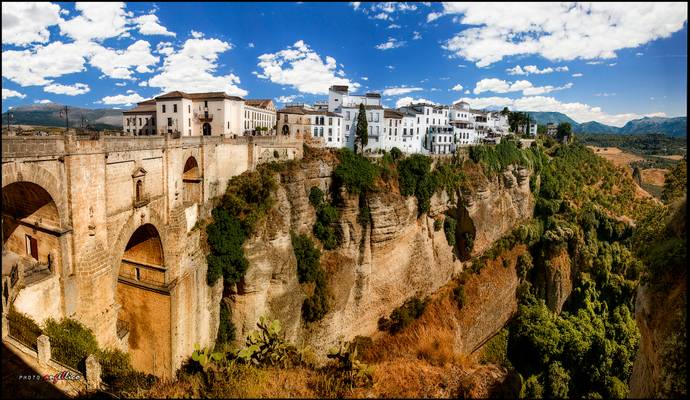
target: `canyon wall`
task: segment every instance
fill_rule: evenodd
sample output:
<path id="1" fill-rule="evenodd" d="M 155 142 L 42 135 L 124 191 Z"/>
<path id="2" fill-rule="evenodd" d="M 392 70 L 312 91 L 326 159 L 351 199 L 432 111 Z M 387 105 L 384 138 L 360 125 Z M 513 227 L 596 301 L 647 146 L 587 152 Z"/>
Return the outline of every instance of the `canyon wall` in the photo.
<path id="1" fill-rule="evenodd" d="M 310 188 L 316 186 L 329 193 L 335 161 L 302 162 L 298 168 L 282 175 L 272 210 L 253 236 L 245 244 L 244 250 L 250 266 L 242 282 L 234 287 L 230 296 L 237 339 L 241 340 L 254 329 L 258 317 L 265 314 L 281 320 L 289 340 L 300 345 L 310 345 L 321 352 L 341 340 L 350 340 L 359 335 L 371 335 L 377 331 L 377 321 L 414 295 L 427 295 L 437 290 L 463 269 L 465 263 L 459 260 L 447 242 L 443 229 L 434 230 L 434 220 L 445 214 L 468 219 L 475 230 L 476 238 L 473 254 L 478 254 L 490 247 L 491 243 L 510 231 L 518 222 L 532 217 L 534 201 L 529 188 L 529 171 L 524 169 L 510 169 L 487 183 L 475 193 L 456 193 L 454 202 L 446 192 L 432 196 L 430 213 L 417 217 L 417 203 L 415 197 L 404 197 L 393 190 L 380 190 L 367 194 L 366 201 L 372 218 L 365 228 L 356 220 L 360 210 L 358 196 L 340 192 L 344 202 L 341 211 L 342 244 L 335 250 L 322 252 L 321 263 L 328 278 L 330 311 L 319 321 L 304 325 L 301 315 L 301 306 L 306 294 L 297 279 L 296 262 L 291 243 L 290 232 L 311 234 L 316 212 L 307 199 Z M 476 321 L 466 321 L 467 329 L 459 340 L 458 348 L 471 352 L 504 325 L 516 309 L 515 290 L 517 282 L 513 266 L 495 272 L 499 278 L 492 281 L 499 286 L 478 288 L 487 304 L 477 305 L 478 309 L 487 307 L 495 327 L 472 328 Z M 463 213 L 459 212 L 457 204 L 464 204 Z M 503 293 L 497 297 L 489 293 Z M 483 319 L 488 316 L 477 313 Z"/>

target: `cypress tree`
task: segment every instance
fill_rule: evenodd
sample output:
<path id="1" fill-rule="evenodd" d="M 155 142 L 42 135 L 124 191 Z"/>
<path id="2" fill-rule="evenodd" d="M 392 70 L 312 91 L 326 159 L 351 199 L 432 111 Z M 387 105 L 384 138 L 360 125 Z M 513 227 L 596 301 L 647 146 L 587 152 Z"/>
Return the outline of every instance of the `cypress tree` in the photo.
<path id="1" fill-rule="evenodd" d="M 368 125 L 367 121 L 365 108 L 363 104 L 360 104 L 359 108 L 359 112 L 357 120 L 356 133 L 356 138 L 355 143 L 359 142 L 362 154 L 364 152 L 364 148 L 368 145 Z M 355 149 L 356 152 L 356 146 Z"/>

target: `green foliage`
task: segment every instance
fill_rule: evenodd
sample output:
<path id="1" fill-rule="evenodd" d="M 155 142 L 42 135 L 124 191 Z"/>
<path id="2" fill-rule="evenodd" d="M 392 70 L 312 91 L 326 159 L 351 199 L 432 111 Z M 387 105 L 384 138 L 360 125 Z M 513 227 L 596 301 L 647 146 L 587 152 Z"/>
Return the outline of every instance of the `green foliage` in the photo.
<path id="1" fill-rule="evenodd" d="M 556 398 L 558 399 L 569 398 L 569 390 L 570 376 L 566 370 L 561 365 L 557 360 L 549 365 L 546 377 L 546 398 Z"/>
<path id="2" fill-rule="evenodd" d="M 444 224 L 443 224 L 445 236 L 447 240 L 448 245 L 454 248 L 456 243 L 456 235 L 457 221 L 454 217 L 446 216 L 444 220 Z"/>
<path id="3" fill-rule="evenodd" d="M 309 200 L 310 204 L 316 209 L 320 208 L 321 205 L 324 200 L 324 193 L 319 187 L 315 186 L 314 186 L 310 188 Z"/>
<path id="4" fill-rule="evenodd" d="M 258 329 L 251 332 L 246 338 L 245 347 L 239 350 L 236 355 L 237 360 L 247 364 L 261 365 L 266 366 L 279 366 L 284 368 L 293 363 L 297 359 L 298 355 L 296 348 L 285 341 L 280 335 L 281 327 L 279 320 L 269 321 L 267 317 L 261 316 L 257 324 Z"/>
<path id="5" fill-rule="evenodd" d="M 686 326 L 687 308 L 680 308 L 673 317 L 669 336 L 664 341 L 661 347 L 660 356 L 661 362 L 660 381 L 660 393 L 655 397 L 674 398 L 687 398 L 687 361 L 686 357 L 687 341 L 687 331 Z"/>
<path id="6" fill-rule="evenodd" d="M 666 173 L 664 185 L 662 193 L 662 201 L 668 204 L 676 199 L 686 195 L 687 189 L 687 165 L 685 159 L 679 161 L 675 167 Z"/>
<path id="7" fill-rule="evenodd" d="M 422 315 L 430 299 L 421 299 L 417 297 L 413 297 L 405 301 L 403 305 L 395 309 L 390 315 L 390 319 L 383 317 L 379 320 L 378 324 L 380 330 L 388 331 L 392 334 L 398 333 L 412 322 Z"/>
<path id="8" fill-rule="evenodd" d="M 208 269 L 207 272 L 207 281 L 209 285 L 213 285 L 222 276 L 225 284 L 231 285 L 239 281 L 244 275 L 248 267 L 248 262 L 244 255 L 242 246 L 247 237 L 247 234 L 238 218 L 232 215 L 224 208 L 218 207 L 212 210 L 213 222 L 206 227 L 207 237 L 207 241 L 210 248 L 210 252 L 207 256 Z"/>
<path id="9" fill-rule="evenodd" d="M 7 317 L 9 325 L 9 334 L 14 338 L 33 349 L 37 349 L 37 338 L 42 334 L 42 330 L 34 320 L 28 316 L 17 311 L 12 304 L 10 307 Z"/>
<path id="10" fill-rule="evenodd" d="M 145 390 L 150 388 L 156 383 L 157 378 L 153 375 L 134 370 L 131 364 L 131 360 L 129 354 L 123 352 L 115 349 L 108 349 L 104 350 L 100 350 L 96 356 L 102 368 L 101 377 L 103 382 L 108 388 L 109 392 L 117 394 L 121 397 L 135 397 L 139 390 Z"/>
<path id="11" fill-rule="evenodd" d="M 360 104 L 357 118 L 356 129 L 356 136 L 355 141 L 361 145 L 361 151 L 363 154 L 365 148 L 368 143 L 368 124 L 366 116 L 366 112 L 364 104 Z"/>
<path id="12" fill-rule="evenodd" d="M 210 368 L 212 368 L 214 360 L 216 362 L 223 360 L 224 355 L 220 352 L 212 352 L 210 348 L 200 349 L 198 342 L 194 347 L 195 349 L 191 357 L 193 361 L 198 362 L 199 364 L 205 372 Z"/>
<path id="13" fill-rule="evenodd" d="M 335 169 L 333 173 L 336 188 L 343 186 L 351 193 L 355 194 L 364 193 L 373 189 L 375 180 L 378 172 L 375 165 L 362 156 L 354 153 L 347 148 L 339 149 L 338 157 L 340 161 L 339 165 Z"/>
<path id="14" fill-rule="evenodd" d="M 464 306 L 466 302 L 466 298 L 464 284 L 458 284 L 453 290 L 453 298 L 457 304 L 458 305 L 458 309 L 462 309 Z"/>
<path id="15" fill-rule="evenodd" d="M 516 267 L 518 276 L 522 281 L 526 280 L 529 272 L 533 267 L 533 258 L 529 252 L 525 252 L 519 256 L 517 262 Z"/>
<path id="16" fill-rule="evenodd" d="M 543 386 L 541 382 L 541 375 L 532 375 L 525 381 L 521 390 L 520 398 L 537 399 L 544 397 L 544 391 Z"/>
<path id="17" fill-rule="evenodd" d="M 617 147 L 628 152 L 643 156 L 650 155 L 685 155 L 687 146 L 687 140 L 685 136 L 679 137 L 674 137 L 662 134 L 646 134 L 624 135 L 600 134 L 578 134 L 578 141 L 585 145 L 589 145 L 606 148 Z"/>
<path id="18" fill-rule="evenodd" d="M 88 355 L 97 355 L 99 350 L 98 344 L 95 336 L 92 331 L 76 320 L 65 318 L 58 321 L 50 318 L 46 320 L 44 332 L 50 338 L 51 346 L 51 357 L 56 360 L 66 365 L 84 372 L 85 368 L 84 362 Z"/>
<path id="19" fill-rule="evenodd" d="M 430 206 L 430 199 L 436 188 L 436 182 L 430 170 L 432 160 L 430 157 L 418 154 L 415 154 L 400 161 L 398 165 L 400 193 L 404 196 L 414 195 L 417 199 L 418 205 L 418 214 L 420 215 L 428 211 Z"/>
<path id="20" fill-rule="evenodd" d="M 393 147 L 390 152 L 391 158 L 392 156 L 393 161 L 396 161 L 402 158 L 403 154 L 401 150 L 399 148 L 395 147 Z"/>
<path id="21" fill-rule="evenodd" d="M 568 141 L 572 141 L 573 139 L 572 127 L 571 127 L 570 123 L 566 122 L 562 122 L 558 124 L 557 130 L 556 137 L 559 141 L 565 139 L 563 138 L 568 137 Z"/>
<path id="22" fill-rule="evenodd" d="M 310 238 L 305 235 L 299 235 L 291 234 L 292 242 L 297 262 L 298 279 L 300 283 L 314 283 L 314 289 L 313 294 L 305 299 L 302 308 L 302 316 L 305 321 L 310 322 L 320 320 L 329 310 L 327 283 L 324 271 L 320 266 L 319 260 L 321 253 L 313 244 Z"/>
<path id="23" fill-rule="evenodd" d="M 434 231 L 439 231 L 442 229 L 443 225 L 443 219 L 442 219 L 439 218 L 434 220 L 434 226 L 433 224 Z"/>
<path id="24" fill-rule="evenodd" d="M 231 343 L 235 338 L 235 327 L 232 322 L 231 315 L 231 309 L 222 300 L 220 306 L 219 322 L 219 326 L 215 345 L 217 350 L 227 344 Z"/>
<path id="25" fill-rule="evenodd" d="M 511 370 L 513 368 L 507 356 L 508 340 L 508 330 L 504 328 L 501 330 L 483 346 L 480 361 L 483 364 L 490 363 L 500 365 Z"/>
<path id="26" fill-rule="evenodd" d="M 373 368 L 357 359 L 357 347 L 354 343 L 346 342 L 336 347 L 330 349 L 328 353 L 327 357 L 334 361 L 330 367 L 331 371 L 336 375 L 343 385 L 351 389 L 357 387 L 370 386 L 373 382 Z"/>

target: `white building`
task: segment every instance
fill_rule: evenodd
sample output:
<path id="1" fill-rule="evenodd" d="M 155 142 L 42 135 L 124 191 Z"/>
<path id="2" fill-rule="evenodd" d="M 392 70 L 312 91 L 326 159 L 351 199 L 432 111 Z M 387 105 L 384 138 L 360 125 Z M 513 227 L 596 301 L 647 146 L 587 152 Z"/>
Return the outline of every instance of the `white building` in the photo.
<path id="1" fill-rule="evenodd" d="M 429 150 L 431 154 L 449 154 L 454 153 L 456 149 L 455 136 L 455 130 L 452 126 L 448 125 L 446 126 L 433 126 L 429 128 Z"/>
<path id="2" fill-rule="evenodd" d="M 391 109 L 384 109 L 383 145 L 383 147 L 386 151 L 390 151 L 394 146 L 403 151 L 404 144 L 403 140 L 403 119 L 404 115 L 401 113 Z"/>
<path id="3" fill-rule="evenodd" d="M 431 150 L 429 133 L 431 127 L 438 127 L 440 128 L 448 126 L 449 109 L 445 106 L 441 106 L 425 103 L 418 103 L 398 108 L 405 113 L 414 114 L 416 117 L 414 129 L 415 135 L 419 135 L 420 145 L 420 152 Z"/>
<path id="4" fill-rule="evenodd" d="M 263 133 L 261 134 L 275 134 L 276 120 L 276 109 L 272 100 L 268 99 L 247 99 L 244 103 L 244 135 L 256 133 L 258 127 Z"/>
<path id="5" fill-rule="evenodd" d="M 449 124 L 455 128 L 456 142 L 458 146 L 466 146 L 480 143 L 480 140 L 474 127 L 474 118 L 470 111 L 469 103 L 460 101 L 462 102 L 455 103 L 449 112 Z"/>
<path id="6" fill-rule="evenodd" d="M 356 134 L 357 119 L 359 112 L 360 105 L 364 105 L 367 119 L 368 131 L 368 143 L 364 150 L 365 151 L 373 152 L 384 148 L 383 139 L 383 135 L 384 113 L 381 104 L 381 95 L 377 93 L 367 93 L 364 95 L 359 95 L 349 94 L 347 86 L 336 86 L 329 87 L 328 111 L 341 115 L 345 126 L 343 133 L 345 146 L 354 149 Z"/>
<path id="7" fill-rule="evenodd" d="M 178 133 L 182 136 L 219 135 L 239 135 L 243 134 L 244 112 L 244 100 L 236 96 L 230 96 L 223 92 L 195 93 L 189 93 L 174 91 L 155 98 L 155 107 L 157 134 Z"/>
<path id="8" fill-rule="evenodd" d="M 132 134 L 136 136 L 143 135 L 156 135 L 156 105 L 155 100 L 148 100 L 143 102 L 138 103 L 134 109 L 126 111 L 123 111 L 123 131 L 128 134 Z"/>
<path id="9" fill-rule="evenodd" d="M 343 134 L 344 130 L 343 119 L 340 115 L 323 109 L 316 109 L 305 107 L 304 109 L 305 115 L 309 118 L 311 126 L 313 138 L 320 138 L 326 147 L 340 148 L 345 146 L 345 139 Z"/>

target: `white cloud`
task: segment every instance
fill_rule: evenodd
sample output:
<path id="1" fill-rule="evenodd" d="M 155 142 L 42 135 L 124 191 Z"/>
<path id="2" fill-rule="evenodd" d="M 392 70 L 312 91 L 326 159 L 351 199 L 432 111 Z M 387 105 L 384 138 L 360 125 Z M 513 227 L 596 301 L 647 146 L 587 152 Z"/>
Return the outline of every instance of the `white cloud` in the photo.
<path id="1" fill-rule="evenodd" d="M 193 38 L 198 39 L 202 38 L 205 35 L 201 32 L 200 32 L 193 30 L 192 29 L 190 33 Z"/>
<path id="2" fill-rule="evenodd" d="M 506 93 L 513 92 L 522 91 L 523 95 L 528 96 L 543 94 L 559 90 L 568 89 L 572 87 L 573 83 L 568 83 L 560 87 L 556 87 L 549 85 L 537 87 L 527 80 L 519 80 L 511 83 L 497 78 L 486 78 L 488 79 L 483 79 L 476 83 L 474 90 L 473 89 L 474 94 L 480 94 L 484 92 Z"/>
<path id="3" fill-rule="evenodd" d="M 114 84 L 116 85 L 114 86 L 123 87 L 127 85 L 127 83 L 125 82 L 118 82 Z"/>
<path id="4" fill-rule="evenodd" d="M 44 43 L 48 41 L 50 37 L 48 27 L 56 24 L 61 21 L 60 12 L 60 6 L 52 3 L 38 2 L 2 2 L 2 44 L 12 44 L 20 46 L 24 46 L 33 43 Z"/>
<path id="5" fill-rule="evenodd" d="M 159 42 L 156 47 L 156 52 L 163 55 L 168 56 L 174 53 L 174 48 L 171 42 Z"/>
<path id="6" fill-rule="evenodd" d="M 576 73 L 571 75 L 573 76 L 571 77 L 581 77 L 584 75 L 581 73 Z"/>
<path id="7" fill-rule="evenodd" d="M 90 91 L 90 87 L 86 84 L 82 83 L 76 83 L 73 85 L 66 85 L 53 83 L 44 87 L 43 90 L 49 93 L 62 94 L 70 96 L 73 96 L 87 93 Z"/>
<path id="8" fill-rule="evenodd" d="M 387 88 L 383 91 L 383 95 L 386 96 L 396 96 L 406 94 L 417 91 L 420 91 L 424 89 L 417 87 L 412 87 L 400 86 L 402 87 L 397 87 Z"/>
<path id="9" fill-rule="evenodd" d="M 236 85 L 240 83 L 240 78 L 234 74 L 230 73 L 223 75 L 214 75 L 218 68 L 218 54 L 232 49 L 232 45 L 217 39 L 205 39 L 193 38 L 185 41 L 180 49 L 169 54 L 164 60 L 161 73 L 148 80 L 148 86 L 159 88 L 164 92 L 176 90 L 193 92 L 224 91 L 230 95 L 245 96 L 249 93 Z"/>
<path id="10" fill-rule="evenodd" d="M 360 7 L 361 3 L 362 2 L 350 2 L 350 5 L 356 10 Z"/>
<path id="11" fill-rule="evenodd" d="M 606 97 L 615 96 L 616 94 L 617 93 L 613 93 L 601 92 L 603 93 L 598 93 L 594 94 L 594 96 L 601 97 Z"/>
<path id="12" fill-rule="evenodd" d="M 129 106 L 135 103 L 140 102 L 146 100 L 145 98 L 136 93 L 132 93 L 125 95 L 106 96 L 100 101 L 104 104 L 112 104 Z"/>
<path id="13" fill-rule="evenodd" d="M 640 118 L 644 116 L 665 116 L 664 113 L 658 112 L 642 115 L 634 113 L 609 114 L 604 112 L 600 107 L 593 106 L 577 102 L 569 103 L 562 102 L 552 97 L 536 96 L 531 96 L 514 99 L 503 97 L 495 97 L 473 98 L 464 97 L 456 101 L 466 101 L 474 108 L 497 108 L 508 107 L 513 110 L 528 111 L 537 111 L 560 112 L 565 114 L 577 122 L 582 123 L 590 121 L 595 121 L 619 127 L 631 120 Z"/>
<path id="14" fill-rule="evenodd" d="M 72 73 L 81 72 L 85 70 L 84 64 L 96 45 L 91 43 L 64 43 L 57 41 L 44 46 L 40 45 L 36 46 L 30 50 L 10 50 L 2 52 L 2 76 L 23 86 L 40 85 L 45 85 L 52 82 L 51 78 L 55 78 Z"/>
<path id="15" fill-rule="evenodd" d="M 152 55 L 149 42 L 142 40 L 138 40 L 125 49 L 119 50 L 108 49 L 100 46 L 97 46 L 93 55 L 90 60 L 90 64 L 96 67 L 109 77 L 115 79 L 134 79 L 132 75 L 132 66 L 138 73 L 153 72 L 148 67 L 155 65 L 160 61 L 160 58 Z"/>
<path id="16" fill-rule="evenodd" d="M 590 62 L 586 62 L 586 64 L 591 65 L 599 65 L 603 63 L 602 61 L 588 61 Z"/>
<path id="17" fill-rule="evenodd" d="M 642 56 L 645 54 L 641 52 L 638 52 L 634 55 L 638 56 Z"/>
<path id="18" fill-rule="evenodd" d="M 463 90 L 463 86 L 461 84 L 457 84 L 450 90 L 457 91 L 461 91 Z"/>
<path id="19" fill-rule="evenodd" d="M 470 92 L 467 88 L 467 91 L 466 89 L 464 93 L 466 94 L 470 94 Z"/>
<path id="20" fill-rule="evenodd" d="M 249 42 L 248 45 L 249 48 L 254 48 L 255 46 L 256 45 L 252 42 Z"/>
<path id="21" fill-rule="evenodd" d="M 398 41 L 398 40 L 394 38 L 390 38 L 386 41 L 374 47 L 380 50 L 385 50 L 397 48 L 404 46 L 406 42 L 404 41 Z"/>
<path id="22" fill-rule="evenodd" d="M 167 30 L 164 26 L 160 25 L 160 22 L 158 18 L 155 14 L 147 14 L 149 15 L 144 15 L 134 18 L 133 20 L 138 26 L 139 32 L 144 35 L 157 35 L 172 36 L 176 36 L 176 34 Z"/>
<path id="23" fill-rule="evenodd" d="M 416 31 L 414 31 L 413 34 L 413 40 L 418 40 L 422 39 L 422 36 L 420 32 Z"/>
<path id="24" fill-rule="evenodd" d="M 383 13 L 379 13 L 373 16 L 374 19 L 387 20 L 388 20 L 389 17 L 388 14 L 381 12 Z"/>
<path id="25" fill-rule="evenodd" d="M 121 2 L 78 2 L 74 4 L 76 9 L 81 14 L 69 20 L 59 22 L 61 33 L 79 41 L 98 40 L 98 41 L 120 36 L 124 37 L 128 36 L 127 29 L 128 18 L 132 14 L 124 11 L 125 4 Z"/>
<path id="26" fill-rule="evenodd" d="M 607 65 L 607 66 L 612 67 L 618 64 L 616 63 L 610 63 L 608 64 Z"/>
<path id="27" fill-rule="evenodd" d="M 301 95 L 290 95 L 286 96 L 281 96 L 276 98 L 276 101 L 283 104 L 290 103 L 294 102 L 298 97 L 304 97 Z"/>
<path id="28" fill-rule="evenodd" d="M 47 99 L 43 99 L 39 100 L 38 99 L 33 101 L 35 102 L 33 103 L 38 104 L 47 104 L 52 103 L 52 101 Z"/>
<path id="29" fill-rule="evenodd" d="M 267 79 L 276 84 L 291 86 L 300 92 L 312 94 L 327 94 L 330 85 L 347 85 L 353 90 L 359 89 L 359 84 L 346 78 L 337 76 L 337 60 L 330 56 L 325 56 L 325 64 L 320 55 L 313 50 L 305 42 L 300 40 L 277 53 L 268 53 L 260 56 L 258 65 L 263 71 L 256 76 L 262 79 Z"/>
<path id="30" fill-rule="evenodd" d="M 687 18 L 687 3 L 483 3 L 449 3 L 443 3 L 443 13 L 430 13 L 426 20 L 431 21 L 445 14 L 461 15 L 460 24 L 474 26 L 459 32 L 442 46 L 453 53 L 476 63 L 477 67 L 485 67 L 508 56 L 534 54 L 542 56 L 550 60 L 607 59 L 615 58 L 617 50 L 637 47 L 653 40 L 667 37 L 683 28 Z"/>
<path id="31" fill-rule="evenodd" d="M 367 77 L 362 77 L 361 79 L 365 81 L 368 81 L 369 78 Z"/>
<path id="32" fill-rule="evenodd" d="M 529 65 L 522 67 L 520 65 L 516 65 L 516 66 L 512 68 L 506 69 L 509 75 L 519 75 L 542 74 L 546 74 L 556 72 L 566 72 L 570 69 L 566 66 L 554 67 L 556 68 L 548 67 L 543 69 L 539 69 L 538 67 L 533 65 Z"/>
<path id="33" fill-rule="evenodd" d="M 397 24 L 390 24 L 388 27 L 388 29 L 397 29 L 401 28 L 401 26 Z"/>
<path id="34" fill-rule="evenodd" d="M 384 67 L 390 70 L 392 70 L 396 68 L 392 65 L 387 65 Z"/>
<path id="35" fill-rule="evenodd" d="M 17 97 L 21 99 L 25 98 L 27 96 L 26 95 L 16 91 L 9 89 L 2 88 L 2 100 L 13 97 Z"/>
<path id="36" fill-rule="evenodd" d="M 394 108 L 398 108 L 409 105 L 410 104 L 419 103 L 438 104 L 432 101 L 423 98 L 419 98 L 415 99 L 411 97 L 407 96 L 409 97 L 404 97 L 397 100 Z"/>

